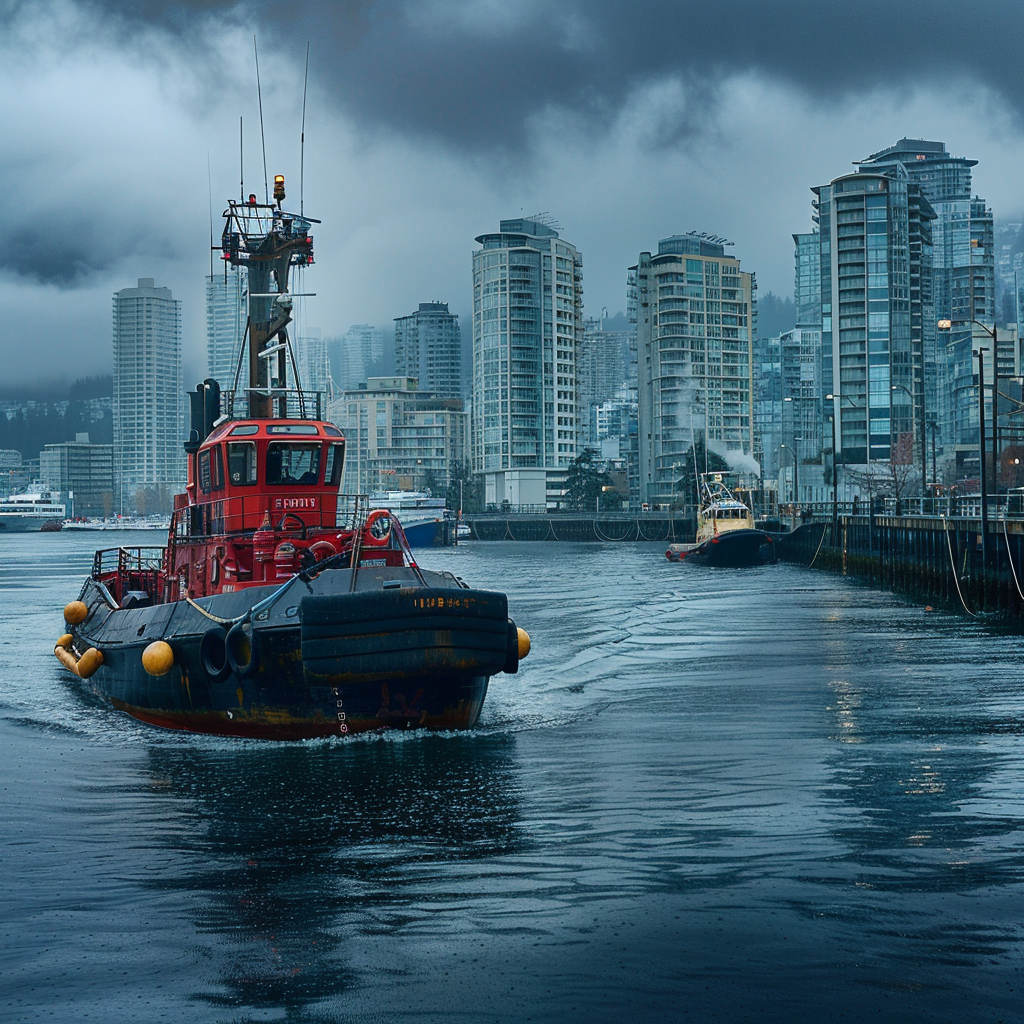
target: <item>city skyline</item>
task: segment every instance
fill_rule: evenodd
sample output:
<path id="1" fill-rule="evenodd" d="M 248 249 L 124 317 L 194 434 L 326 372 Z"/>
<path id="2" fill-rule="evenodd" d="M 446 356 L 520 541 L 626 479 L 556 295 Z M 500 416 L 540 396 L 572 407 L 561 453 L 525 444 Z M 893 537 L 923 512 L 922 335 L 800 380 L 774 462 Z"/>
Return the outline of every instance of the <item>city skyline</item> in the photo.
<path id="1" fill-rule="evenodd" d="M 587 313 L 625 308 L 621 271 L 653 237 L 710 229 L 730 238 L 757 272 L 761 294 L 792 295 L 790 233 L 804 225 L 810 188 L 905 136 L 945 140 L 951 153 L 976 159 L 974 188 L 993 210 L 997 225 L 1024 220 L 1024 199 L 1014 171 L 1024 157 L 1018 66 L 1008 46 L 1024 13 L 1007 4 L 967 10 L 936 0 L 933 19 L 887 12 L 885 37 L 858 38 L 857 60 L 838 52 L 830 33 L 800 17 L 804 5 L 780 3 L 772 20 L 752 9 L 727 33 L 720 14 L 704 11 L 698 20 L 655 4 L 668 39 L 685 30 L 713 60 L 694 68 L 624 22 L 622 5 L 525 5 L 513 12 L 488 4 L 437 3 L 414 9 L 372 2 L 346 26 L 341 16 L 306 7 L 301 29 L 313 38 L 303 192 L 300 201 L 298 138 L 305 39 L 282 32 L 272 10 L 171 4 L 161 16 L 113 11 L 101 3 L 16 5 L 3 49 L 5 82 L 17 95 L 3 167 L 17 197 L 0 214 L 10 256 L 0 268 L 0 310 L 26 324 L 29 346 L 74 378 L 105 369 L 105 296 L 143 274 L 164 281 L 182 299 L 184 360 L 190 377 L 202 374 L 210 191 L 215 224 L 224 199 L 238 188 L 238 116 L 245 117 L 245 187 L 263 190 L 252 58 L 252 32 L 260 37 L 268 170 L 287 174 L 289 201 L 324 220 L 317 230 L 318 296 L 309 302 L 309 318 L 332 337 L 354 322 L 385 324 L 429 296 L 442 295 L 465 321 L 472 297 L 462 269 L 480 224 L 548 209 L 587 259 Z M 409 69 L 406 80 L 355 92 L 349 86 L 379 84 L 372 57 L 387 42 Z M 525 90 L 486 74 L 489 60 L 504 66 L 519 53 L 536 73 Z M 13 352 L 9 379 L 26 381 L 38 376 L 37 365 Z M 454 48 L 475 54 L 437 69 L 421 57 Z M 332 62 L 329 46 L 348 30 L 350 61 Z M 476 71 L 476 89 L 458 107 L 453 89 Z M 140 63 L 131 56 L 140 39 L 157 59 Z M 905 59 L 886 66 L 882 58 L 900 46 Z M 528 40 L 543 38 L 539 54 L 529 53 Z M 885 65 L 885 77 L 856 75 Z M 563 70 L 542 58 L 563 54 Z M 952 28 L 958 47 L 941 49 Z"/>

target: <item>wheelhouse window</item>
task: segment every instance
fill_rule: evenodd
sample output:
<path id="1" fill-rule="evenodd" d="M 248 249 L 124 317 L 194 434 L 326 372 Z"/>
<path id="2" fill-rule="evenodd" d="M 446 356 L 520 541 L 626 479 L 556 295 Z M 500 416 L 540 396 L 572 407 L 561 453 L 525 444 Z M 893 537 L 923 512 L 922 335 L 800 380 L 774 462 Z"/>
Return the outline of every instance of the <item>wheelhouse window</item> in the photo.
<path id="1" fill-rule="evenodd" d="M 336 443 L 328 446 L 327 458 L 325 472 L 325 484 L 336 487 L 340 485 L 344 459 L 344 443 Z"/>
<path id="2" fill-rule="evenodd" d="M 318 480 L 321 446 L 316 443 L 293 443 L 273 442 L 268 445 L 266 472 L 266 483 L 272 485 L 307 485 L 316 484 Z"/>
<path id="3" fill-rule="evenodd" d="M 224 485 L 220 445 L 213 448 L 200 452 L 198 463 L 200 489 L 205 494 L 222 489 Z"/>
<path id="4" fill-rule="evenodd" d="M 227 446 L 229 479 L 233 485 L 248 486 L 256 484 L 257 480 L 257 468 L 256 447 L 255 442 L 230 442 Z"/>

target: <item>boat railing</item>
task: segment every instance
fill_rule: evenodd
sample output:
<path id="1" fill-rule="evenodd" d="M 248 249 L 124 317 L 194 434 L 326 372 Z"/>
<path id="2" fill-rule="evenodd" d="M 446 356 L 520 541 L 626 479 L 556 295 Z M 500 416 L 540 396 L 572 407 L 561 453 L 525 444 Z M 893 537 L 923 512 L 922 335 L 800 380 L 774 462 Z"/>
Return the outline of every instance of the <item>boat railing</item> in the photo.
<path id="1" fill-rule="evenodd" d="M 122 574 L 136 572 L 163 572 L 165 565 L 166 549 L 161 546 L 139 546 L 137 547 L 122 547 L 98 550 L 94 553 L 93 574 L 94 578 L 115 573 Z"/>
<path id="2" fill-rule="evenodd" d="M 270 387 L 266 388 L 241 388 L 221 391 L 221 410 L 229 419 L 248 415 L 248 398 L 251 393 L 274 399 L 286 399 L 288 418 L 299 419 L 323 420 L 326 410 L 326 392 L 303 389 Z"/>

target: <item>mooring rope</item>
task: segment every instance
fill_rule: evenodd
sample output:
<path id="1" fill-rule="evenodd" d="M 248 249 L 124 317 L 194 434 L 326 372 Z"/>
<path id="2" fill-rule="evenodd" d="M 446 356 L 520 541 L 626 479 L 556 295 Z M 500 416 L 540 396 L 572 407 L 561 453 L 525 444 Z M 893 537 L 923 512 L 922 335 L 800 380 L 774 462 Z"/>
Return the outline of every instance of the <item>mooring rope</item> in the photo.
<path id="1" fill-rule="evenodd" d="M 817 557 L 823 543 L 824 537 L 826 533 L 826 528 L 823 526 L 820 539 L 819 544 L 813 557 L 808 565 L 808 569 L 812 567 Z"/>
<path id="2" fill-rule="evenodd" d="M 1008 554 L 1008 558 L 1017 592 L 1023 602 L 1024 600 L 1024 591 L 1022 593 L 1015 567 L 1013 553 L 1010 546 L 1008 535 L 1006 519 L 1006 509 L 1004 505 L 1002 513 L 1003 532 Z"/>
<path id="3" fill-rule="evenodd" d="M 598 539 L 607 542 L 625 542 L 631 530 L 631 524 L 627 523 L 626 529 L 623 535 L 619 538 L 611 538 L 610 536 L 603 534 L 599 527 L 597 518 L 594 519 L 594 532 Z"/>
<path id="4" fill-rule="evenodd" d="M 958 574 L 956 568 L 951 543 L 949 538 L 948 521 L 944 513 L 942 517 L 944 525 L 947 544 L 953 576 L 957 591 L 963 607 L 966 612 L 973 617 L 977 617 L 976 613 L 970 610 L 965 601 L 960 587 Z"/>

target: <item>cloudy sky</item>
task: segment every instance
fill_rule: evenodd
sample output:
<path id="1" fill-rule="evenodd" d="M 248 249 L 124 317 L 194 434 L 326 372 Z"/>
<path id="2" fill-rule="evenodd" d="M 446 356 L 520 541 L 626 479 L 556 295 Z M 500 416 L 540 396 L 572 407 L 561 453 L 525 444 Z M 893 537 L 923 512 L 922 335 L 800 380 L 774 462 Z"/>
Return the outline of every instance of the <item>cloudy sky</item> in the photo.
<path id="1" fill-rule="evenodd" d="M 447 300 L 469 326 L 472 240 L 504 217 L 547 211 L 583 254 L 587 312 L 624 309 L 625 269 L 664 235 L 695 229 L 723 234 L 764 291 L 792 294 L 792 232 L 809 229 L 809 188 L 847 171 L 853 161 L 906 136 L 944 140 L 952 152 L 978 159 L 974 189 L 992 204 L 998 223 L 1024 215 L 1024 5 L 1018 0 L 838 0 L 829 4 L 782 0 L 604 2 L 600 0 L 368 0 L 338 3 L 0 0 L 0 84 L 3 114 L 0 138 L 0 303 L 7 384 L 109 371 L 111 295 L 144 275 L 171 287 L 182 303 L 188 377 L 204 371 L 203 275 L 209 272 L 210 189 L 215 221 L 239 187 L 238 124 L 243 117 L 245 189 L 263 193 L 263 176 L 252 39 L 259 41 L 268 174 L 286 173 L 291 207 L 298 207 L 300 122 L 306 43 L 310 44 L 304 193 L 306 212 L 321 219 L 304 321 L 331 336 L 356 323 L 386 324 L 428 299 Z"/>

